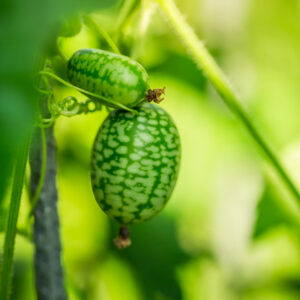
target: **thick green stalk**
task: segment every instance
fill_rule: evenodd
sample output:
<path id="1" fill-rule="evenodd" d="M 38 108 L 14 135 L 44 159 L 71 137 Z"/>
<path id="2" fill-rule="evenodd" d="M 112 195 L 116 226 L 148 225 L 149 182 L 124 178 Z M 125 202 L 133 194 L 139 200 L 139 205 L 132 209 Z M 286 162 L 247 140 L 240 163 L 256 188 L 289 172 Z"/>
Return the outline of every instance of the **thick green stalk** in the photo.
<path id="1" fill-rule="evenodd" d="M 61 261 L 61 247 L 59 227 L 59 218 L 57 209 L 58 193 L 56 185 L 57 166 L 56 155 L 56 143 L 53 132 L 53 126 L 45 129 L 46 153 L 47 157 L 46 161 L 46 167 L 44 177 L 44 183 L 34 208 L 34 230 L 33 237 L 35 249 L 35 282 L 37 295 L 37 299 L 42 300 L 63 300 L 68 299 L 65 288 L 63 267 Z M 29 160 L 31 169 L 31 190 L 35 195 L 41 181 L 43 160 L 43 132 L 37 127 L 33 134 L 29 156 Z M 43 113 L 44 117 L 48 117 L 46 113 Z"/>
<path id="2" fill-rule="evenodd" d="M 17 230 L 17 222 L 19 213 L 21 197 L 24 179 L 26 164 L 29 150 L 30 136 L 27 136 L 25 140 L 20 146 L 15 166 L 15 170 L 12 189 L 8 218 L 6 226 L 6 232 L 5 236 L 3 253 L 1 269 L 0 284 L 0 299 L 5 300 L 9 299 L 10 295 L 13 262 L 14 250 L 15 238 Z"/>
<path id="3" fill-rule="evenodd" d="M 31 206 L 30 211 L 28 215 L 28 223 L 33 213 L 40 196 L 40 194 L 42 190 L 45 176 L 46 170 L 47 157 L 46 140 L 45 133 L 45 129 L 41 127 L 40 129 L 41 131 L 42 154 L 41 171 L 41 175 L 34 195 L 31 201 Z"/>
<path id="4" fill-rule="evenodd" d="M 53 122 L 52 125 L 46 128 L 42 128 L 36 127 L 33 133 L 29 156 L 29 160 L 31 171 L 30 185 L 32 193 L 35 197 L 32 202 L 32 209 L 34 213 L 34 227 L 33 238 L 35 249 L 34 265 L 37 299 L 42 300 L 64 300 L 68 299 L 65 287 L 63 267 L 61 261 L 61 249 L 59 217 L 57 209 L 58 193 L 56 182 L 57 173 L 56 144 L 54 133 Z M 38 108 L 41 118 L 50 120 L 51 116 L 49 109 L 49 98 L 48 94 L 45 98 L 41 97 Z M 51 91 L 51 82 L 44 76 L 44 84 L 47 90 Z"/>
<path id="5" fill-rule="evenodd" d="M 193 58 L 200 68 L 202 68 L 207 77 L 212 83 L 228 107 L 236 117 L 238 117 L 244 126 L 259 146 L 270 162 L 289 190 L 300 203 L 300 194 L 296 186 L 282 165 L 280 161 L 254 125 L 248 115 L 242 107 L 230 84 L 225 75 L 204 45 L 198 38 L 193 30 L 186 21 L 176 6 L 173 0 L 154 0 L 158 3 L 166 15 L 169 21 Z"/>

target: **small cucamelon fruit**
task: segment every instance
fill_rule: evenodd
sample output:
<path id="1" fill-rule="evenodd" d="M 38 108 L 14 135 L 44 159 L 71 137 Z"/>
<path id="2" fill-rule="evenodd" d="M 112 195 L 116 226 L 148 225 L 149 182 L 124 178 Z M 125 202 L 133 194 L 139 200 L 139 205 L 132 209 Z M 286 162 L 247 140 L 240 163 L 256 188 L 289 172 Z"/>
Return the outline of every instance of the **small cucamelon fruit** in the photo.
<path id="1" fill-rule="evenodd" d="M 137 114 L 123 110 L 116 110 L 110 113 L 101 126 L 95 138 L 91 160 L 91 178 L 93 191 L 98 204 L 107 215 L 122 225 L 127 225 L 143 222 L 153 217 L 163 209 L 173 190 L 177 179 L 181 154 L 180 138 L 176 127 L 170 116 L 160 107 L 154 104 L 143 103 L 136 107 Z"/>
<path id="2" fill-rule="evenodd" d="M 97 100 L 108 106 L 119 108 L 114 104 L 106 100 L 110 100 L 128 107 L 134 107 L 143 101 L 154 101 L 158 102 L 162 99 L 157 99 L 150 88 L 148 75 L 146 71 L 139 63 L 128 57 L 102 50 L 96 49 L 81 49 L 74 53 L 68 62 L 67 73 L 70 83 L 89 92 L 96 94 L 103 98 L 102 100 L 95 98 Z"/>

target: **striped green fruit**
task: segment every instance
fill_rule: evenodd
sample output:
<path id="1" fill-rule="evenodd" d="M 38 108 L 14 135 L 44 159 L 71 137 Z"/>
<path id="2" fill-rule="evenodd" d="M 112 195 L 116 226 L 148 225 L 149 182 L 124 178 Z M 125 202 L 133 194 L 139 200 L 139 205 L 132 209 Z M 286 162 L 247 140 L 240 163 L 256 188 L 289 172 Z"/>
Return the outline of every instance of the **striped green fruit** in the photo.
<path id="1" fill-rule="evenodd" d="M 116 54 L 110 52 L 97 49 L 81 49 L 74 53 L 68 62 L 67 73 L 70 82 L 76 86 L 105 98 L 102 100 L 95 98 L 97 100 L 108 106 L 117 108 L 117 106 L 105 100 L 106 99 L 122 104 L 128 107 L 133 107 L 144 101 L 149 87 L 149 80 L 148 75 L 144 68 L 137 62 L 125 56 Z"/>
<path id="2" fill-rule="evenodd" d="M 122 225 L 126 225 L 143 222 L 155 216 L 164 206 L 168 200 L 174 188 L 177 178 L 181 154 L 180 139 L 177 129 L 172 119 L 162 108 L 150 103 L 143 103 L 136 107 L 137 113 L 127 112 L 123 110 L 116 110 L 110 113 L 100 128 L 94 142 L 91 161 L 91 178 L 94 195 L 102 210 L 110 217 Z"/>

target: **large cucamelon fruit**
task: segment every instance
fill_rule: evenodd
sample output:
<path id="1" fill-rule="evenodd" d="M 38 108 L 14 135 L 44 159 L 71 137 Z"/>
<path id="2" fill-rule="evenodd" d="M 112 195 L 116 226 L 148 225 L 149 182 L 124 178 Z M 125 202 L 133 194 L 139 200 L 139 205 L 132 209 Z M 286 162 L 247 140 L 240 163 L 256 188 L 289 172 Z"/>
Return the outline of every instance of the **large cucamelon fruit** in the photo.
<path id="1" fill-rule="evenodd" d="M 67 73 L 69 80 L 73 85 L 103 97 L 103 99 L 95 98 L 97 100 L 108 106 L 117 108 L 117 106 L 104 99 L 107 99 L 119 103 L 128 107 L 133 107 L 145 100 L 147 92 L 149 88 L 149 80 L 148 75 L 144 68 L 137 62 L 125 56 L 112 53 L 107 51 L 96 49 L 81 49 L 74 53 L 68 62 Z"/>
<path id="2" fill-rule="evenodd" d="M 125 225 L 143 222 L 155 216 L 164 206 L 170 197 L 175 185 L 178 173 L 181 153 L 180 140 L 176 126 L 170 116 L 159 106 L 148 103 L 143 103 L 136 107 L 137 114 L 123 110 L 116 110 L 110 113 L 100 128 L 94 142 L 91 161 L 91 177 L 93 190 L 96 200 L 105 213 L 120 224 Z"/>

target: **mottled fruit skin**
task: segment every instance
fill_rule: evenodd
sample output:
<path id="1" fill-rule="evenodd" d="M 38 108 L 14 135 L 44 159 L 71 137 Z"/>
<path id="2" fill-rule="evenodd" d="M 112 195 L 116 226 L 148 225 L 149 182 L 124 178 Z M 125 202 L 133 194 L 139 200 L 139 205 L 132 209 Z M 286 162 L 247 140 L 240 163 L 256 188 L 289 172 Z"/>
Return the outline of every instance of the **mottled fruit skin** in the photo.
<path id="1" fill-rule="evenodd" d="M 177 179 L 181 154 L 180 139 L 176 126 L 170 116 L 159 106 L 148 103 L 143 103 L 135 108 L 138 112 L 137 114 L 120 110 L 116 110 L 110 113 L 100 128 L 96 136 L 92 152 L 91 167 L 91 178 L 94 195 L 98 203 L 105 213 L 120 224 L 125 225 L 143 222 L 155 216 L 164 206 L 168 200 L 174 188 Z"/>
<path id="2" fill-rule="evenodd" d="M 145 100 L 146 93 L 149 88 L 149 80 L 148 75 L 144 68 L 137 62 L 125 56 L 97 49 L 81 49 L 74 53 L 68 62 L 67 75 L 71 83 L 76 86 L 98 95 L 122 104 L 128 107 L 133 107 Z M 116 106 L 106 101 L 95 98 L 97 100 L 108 106 L 115 107 Z"/>

